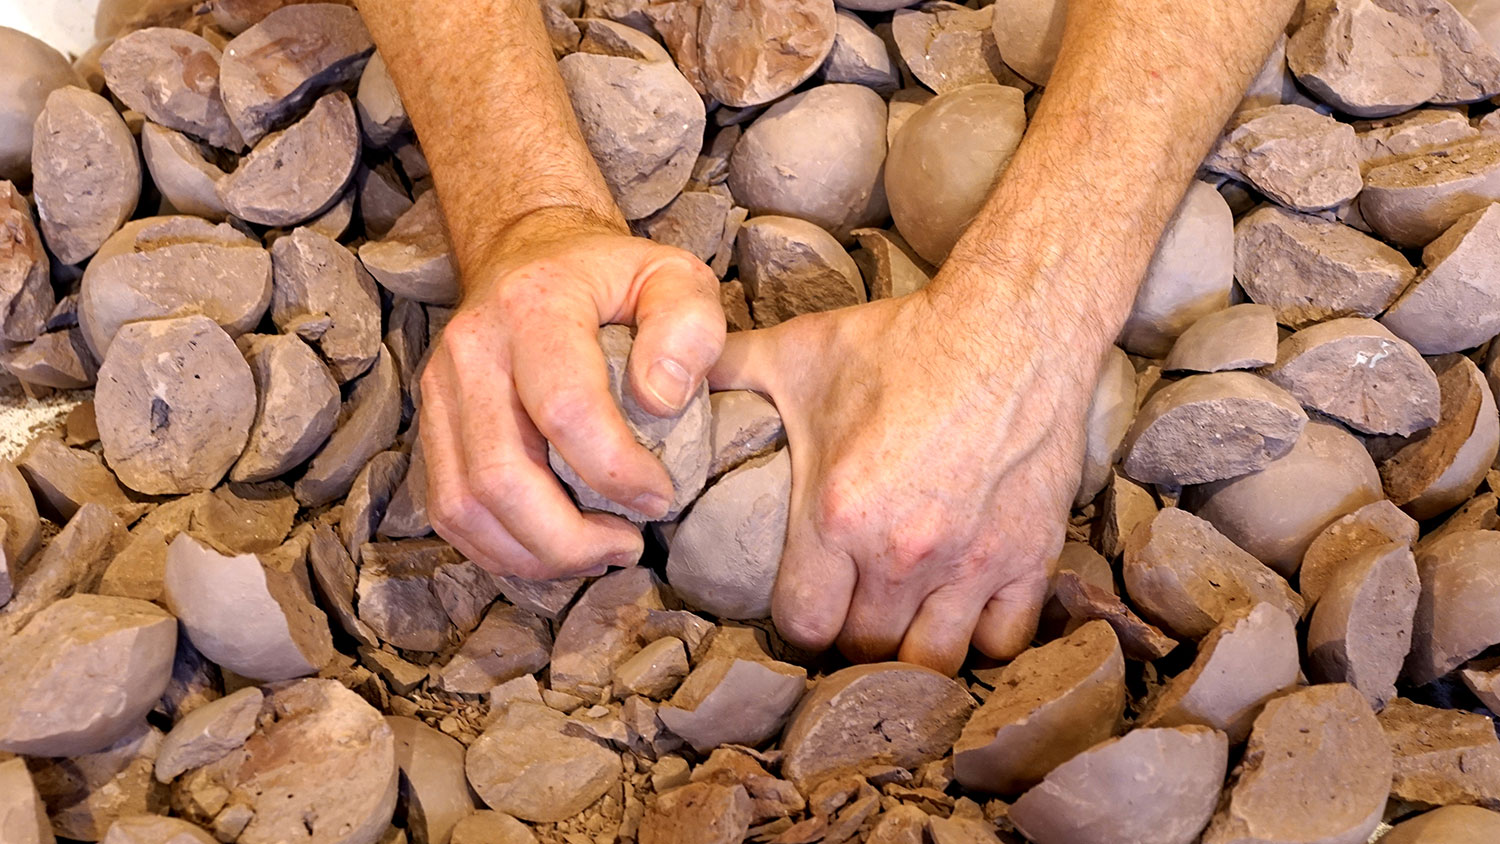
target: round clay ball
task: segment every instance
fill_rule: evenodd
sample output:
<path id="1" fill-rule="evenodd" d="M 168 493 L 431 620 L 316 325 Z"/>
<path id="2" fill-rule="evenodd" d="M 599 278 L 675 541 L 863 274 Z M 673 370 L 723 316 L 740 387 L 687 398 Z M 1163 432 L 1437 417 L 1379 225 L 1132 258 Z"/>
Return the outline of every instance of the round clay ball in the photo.
<path id="1" fill-rule="evenodd" d="M 825 84 L 779 101 L 753 122 L 736 145 L 729 164 L 729 185 L 737 202 L 750 209 L 752 216 L 773 215 L 796 217 L 814 223 L 846 241 L 852 229 L 878 224 L 888 213 L 882 175 L 886 154 L 887 107 L 878 93 L 860 84 Z"/>
<path id="2" fill-rule="evenodd" d="M 911 116 L 892 141 L 884 178 L 891 212 L 899 232 L 922 258 L 935 265 L 943 262 L 970 221 L 978 213 L 1021 140 L 1026 124 L 1024 97 L 1019 89 L 993 84 L 977 84 L 937 96 Z"/>
<path id="3" fill-rule="evenodd" d="M 67 59 L 58 51 L 34 37 L 7 27 L 0 27 L 0 180 L 24 180 L 30 172 L 33 126 L 49 94 L 57 88 L 69 85 L 81 86 L 81 82 Z"/>

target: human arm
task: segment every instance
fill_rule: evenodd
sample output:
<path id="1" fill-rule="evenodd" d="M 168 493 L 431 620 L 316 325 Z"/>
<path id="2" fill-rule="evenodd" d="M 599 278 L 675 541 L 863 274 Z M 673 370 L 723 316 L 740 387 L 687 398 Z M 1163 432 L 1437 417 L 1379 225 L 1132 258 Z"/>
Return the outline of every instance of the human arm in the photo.
<path id="1" fill-rule="evenodd" d="M 793 466 L 791 516 L 772 608 L 779 628 L 794 643 L 816 649 L 834 642 L 856 659 L 900 658 L 955 672 L 971 644 L 992 657 L 1012 657 L 1031 639 L 1079 476 L 1085 415 L 1102 356 L 1124 322 L 1160 235 L 1196 169 L 1292 13 L 1295 0 L 1071 0 L 1060 56 L 1035 119 L 995 190 L 929 287 L 909 296 L 797 319 L 766 331 L 733 336 L 711 378 L 716 388 L 756 388 L 772 397 L 786 422 Z"/>
<path id="2" fill-rule="evenodd" d="M 665 468 L 632 437 L 608 391 L 605 364 L 595 333 L 603 323 L 632 323 L 639 327 L 628 370 L 633 392 L 646 410 L 668 416 L 684 404 L 722 348 L 724 326 L 714 275 L 690 254 L 631 236 L 583 139 L 546 37 L 537 0 L 458 0 L 416 7 L 405 0 L 359 0 L 359 7 L 402 95 L 433 172 L 462 281 L 463 299 L 431 356 L 422 380 L 421 436 L 427 462 L 433 527 L 467 555 L 497 573 L 552 577 L 636 561 L 643 545 L 639 530 L 613 515 L 579 512 L 546 466 L 548 440 L 591 488 L 645 513 L 665 513 L 673 492 Z"/>

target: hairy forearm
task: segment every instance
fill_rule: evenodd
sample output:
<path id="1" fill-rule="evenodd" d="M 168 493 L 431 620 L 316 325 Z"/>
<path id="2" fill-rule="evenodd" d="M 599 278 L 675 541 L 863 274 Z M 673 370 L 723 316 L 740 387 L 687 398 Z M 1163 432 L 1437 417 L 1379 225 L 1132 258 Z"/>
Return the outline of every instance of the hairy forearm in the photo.
<path id="1" fill-rule="evenodd" d="M 549 46 L 536 0 L 447 0 L 439 4 L 414 4 L 407 0 L 358 0 L 358 5 L 400 91 L 428 159 L 448 219 L 455 256 L 469 278 L 498 244 L 518 237 L 538 218 L 580 219 L 626 232 L 625 224 L 583 140 Z"/>
<path id="2" fill-rule="evenodd" d="M 1059 347 L 1102 352 L 1123 325 L 1161 233 L 1194 174 L 1291 15 L 1297 0 L 1071 0 L 1061 53 L 1040 108 L 994 193 L 955 249 L 949 263 L 974 272 L 953 272 L 935 282 L 934 297 L 977 317 L 980 326 L 998 319 L 1023 320 Z"/>

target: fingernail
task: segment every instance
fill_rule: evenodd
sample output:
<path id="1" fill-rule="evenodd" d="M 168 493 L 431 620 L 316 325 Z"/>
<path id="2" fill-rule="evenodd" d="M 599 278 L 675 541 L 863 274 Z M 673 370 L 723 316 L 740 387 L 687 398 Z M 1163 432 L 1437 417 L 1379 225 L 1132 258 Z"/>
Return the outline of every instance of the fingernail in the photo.
<path id="1" fill-rule="evenodd" d="M 632 504 L 633 508 L 651 518 L 659 518 L 665 515 L 670 508 L 670 502 L 660 495 L 653 493 L 646 493 L 635 499 Z"/>
<path id="2" fill-rule="evenodd" d="M 686 370 L 674 360 L 664 358 L 654 363 L 647 375 L 647 387 L 658 401 L 676 411 L 680 411 L 688 402 L 690 387 L 690 379 Z"/>

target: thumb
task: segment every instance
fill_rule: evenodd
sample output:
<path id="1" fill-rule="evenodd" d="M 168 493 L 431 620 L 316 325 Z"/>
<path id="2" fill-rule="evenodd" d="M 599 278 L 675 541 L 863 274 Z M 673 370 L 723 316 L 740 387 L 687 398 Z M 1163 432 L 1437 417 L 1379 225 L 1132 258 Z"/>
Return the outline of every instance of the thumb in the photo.
<path id="1" fill-rule="evenodd" d="M 637 330 L 628 363 L 628 377 L 636 399 L 646 411 L 659 416 L 674 416 L 685 407 L 724 348 L 726 328 L 718 291 L 718 281 L 709 268 L 685 253 L 664 259 L 646 273 L 640 287 L 634 311 Z"/>

